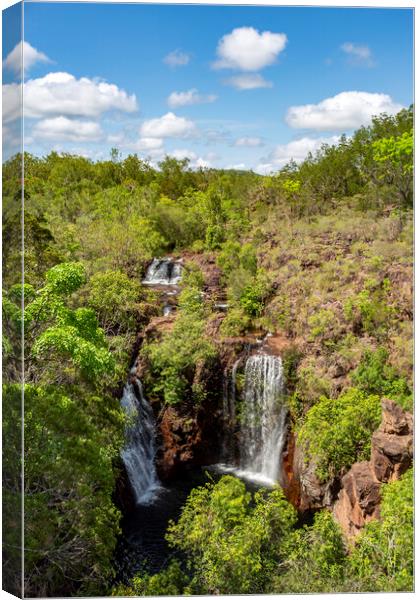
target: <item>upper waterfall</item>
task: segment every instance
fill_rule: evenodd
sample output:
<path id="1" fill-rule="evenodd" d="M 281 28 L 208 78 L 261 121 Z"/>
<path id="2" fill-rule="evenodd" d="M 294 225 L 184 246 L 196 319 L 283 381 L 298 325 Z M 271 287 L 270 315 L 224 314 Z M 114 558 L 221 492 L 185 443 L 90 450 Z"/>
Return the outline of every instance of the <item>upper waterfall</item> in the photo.
<path id="1" fill-rule="evenodd" d="M 126 433 L 126 442 L 121 454 L 136 500 L 137 504 L 146 504 L 152 501 L 156 492 L 161 486 L 156 472 L 155 461 L 156 448 L 155 443 L 155 422 L 153 412 L 151 407 L 144 397 L 141 381 L 136 378 L 134 383 L 126 383 L 121 401 L 121 405 L 127 418 Z"/>
<path id="2" fill-rule="evenodd" d="M 147 285 L 176 285 L 181 281 L 182 265 L 180 261 L 175 260 L 171 257 L 160 259 L 154 258 L 147 270 L 143 283 Z"/>

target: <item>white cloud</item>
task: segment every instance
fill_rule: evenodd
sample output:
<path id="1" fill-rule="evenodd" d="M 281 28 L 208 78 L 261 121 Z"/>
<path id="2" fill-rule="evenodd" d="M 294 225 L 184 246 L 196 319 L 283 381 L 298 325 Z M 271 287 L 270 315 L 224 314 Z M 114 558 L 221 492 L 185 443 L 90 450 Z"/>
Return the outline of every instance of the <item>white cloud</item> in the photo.
<path id="1" fill-rule="evenodd" d="M 269 88 L 273 87 L 273 83 L 265 79 L 259 74 L 241 74 L 229 78 L 224 81 L 225 84 L 230 85 L 235 88 L 239 90 L 247 90 L 261 88 Z"/>
<path id="2" fill-rule="evenodd" d="M 46 55 L 30 45 L 27 41 L 19 42 L 3 61 L 3 67 L 8 70 L 12 71 L 16 74 L 20 75 L 23 66 L 25 71 L 25 74 L 34 65 L 39 62 L 47 63 L 52 62 Z M 23 59 L 23 65 L 22 64 L 22 57 Z"/>
<path id="3" fill-rule="evenodd" d="M 137 152 L 141 155 L 146 156 L 152 158 L 156 161 L 162 159 L 165 153 L 163 143 L 163 139 L 159 138 L 140 137 L 137 141 L 133 143 L 131 142 L 126 145 L 132 151 Z"/>
<path id="4" fill-rule="evenodd" d="M 259 163 L 253 170 L 257 173 L 261 175 L 268 175 L 272 173 L 276 170 L 276 167 L 271 163 Z"/>
<path id="5" fill-rule="evenodd" d="M 51 140 L 61 140 L 77 142 L 92 142 L 100 140 L 103 135 L 100 125 L 92 121 L 85 121 L 74 119 L 69 119 L 63 116 L 42 120 L 36 123 L 32 130 L 32 134 L 36 138 Z"/>
<path id="6" fill-rule="evenodd" d="M 357 45 L 350 42 L 342 43 L 341 50 L 348 55 L 352 64 L 356 64 L 361 65 L 372 67 L 374 64 L 371 51 L 368 46 Z"/>
<path id="7" fill-rule="evenodd" d="M 217 69 L 226 68 L 237 69 L 245 71 L 256 71 L 274 63 L 279 53 L 285 48 L 287 41 L 287 36 L 283 33 L 273 33 L 269 31 L 265 31 L 260 33 L 255 29 L 251 27 L 243 27 L 234 29 L 231 33 L 225 35 L 219 40 L 216 52 L 219 58 L 212 66 Z"/>
<path id="8" fill-rule="evenodd" d="M 186 149 L 176 149 L 172 151 L 171 150 L 170 155 L 178 160 L 183 160 L 181 159 L 187 158 L 190 160 L 194 160 L 198 159 L 196 153 L 190 150 Z"/>
<path id="9" fill-rule="evenodd" d="M 119 145 L 120 144 L 124 144 L 126 140 L 126 137 L 124 133 L 120 132 L 121 133 L 113 133 L 108 135 L 107 138 L 107 142 L 113 144 Z"/>
<path id="10" fill-rule="evenodd" d="M 247 166 L 243 163 L 238 163 L 240 164 L 234 164 L 225 166 L 224 169 L 229 170 L 246 170 Z"/>
<path id="11" fill-rule="evenodd" d="M 190 137 L 195 134 L 196 130 L 194 122 L 186 118 L 176 116 L 173 112 L 169 112 L 161 117 L 144 121 L 140 128 L 140 136 L 148 138 L 169 138 L 167 137 L 181 138 Z"/>
<path id="12" fill-rule="evenodd" d="M 85 78 L 77 79 L 72 74 L 61 72 L 53 72 L 41 78 L 28 80 L 24 86 L 24 105 L 26 117 L 37 118 L 51 116 L 74 116 L 97 117 L 103 113 L 113 109 L 131 113 L 138 109 L 135 95 L 129 95 L 116 85 L 97 80 Z M 4 119 L 11 120 L 16 117 L 16 99 L 19 98 L 21 87 L 17 82 L 3 85 Z"/>
<path id="13" fill-rule="evenodd" d="M 192 166 L 193 168 L 204 169 L 210 168 L 212 167 L 211 162 L 207 160 L 200 157 L 199 157 Z"/>
<path id="14" fill-rule="evenodd" d="M 369 124 L 373 116 L 382 113 L 395 114 L 404 107 L 394 102 L 388 94 L 349 91 L 340 93 L 333 97 L 324 99 L 319 104 L 311 104 L 289 107 L 286 116 L 286 122 L 290 127 L 323 131 L 345 131 Z"/>
<path id="15" fill-rule="evenodd" d="M 3 125 L 2 130 L 2 138 L 3 160 L 5 160 L 11 156 L 17 153 L 22 151 L 22 138 L 21 121 L 16 121 L 8 125 Z M 29 144 L 28 143 L 27 139 L 25 139 L 25 145 Z"/>
<path id="16" fill-rule="evenodd" d="M 280 169 L 285 166 L 291 159 L 298 163 L 302 162 L 307 156 L 309 152 L 314 153 L 325 144 L 331 145 L 339 142 L 339 136 L 332 136 L 330 137 L 324 137 L 314 138 L 304 137 L 282 145 L 278 145 L 268 157 L 255 168 L 256 172 L 262 174 L 267 174 Z"/>
<path id="17" fill-rule="evenodd" d="M 171 52 L 163 58 L 163 62 L 172 67 L 183 66 L 187 65 L 191 58 L 189 54 L 182 51 L 178 49 Z"/>
<path id="18" fill-rule="evenodd" d="M 22 85 L 13 83 L 11 84 L 4 84 L 2 87 L 2 103 L 3 123 L 8 123 L 22 116 L 22 100 L 21 96 L 22 90 Z"/>
<path id="19" fill-rule="evenodd" d="M 285 164 L 292 159 L 298 162 L 302 162 L 307 156 L 309 152 L 313 153 L 320 149 L 322 145 L 326 144 L 330 145 L 338 143 L 339 139 L 339 136 L 331 136 L 329 137 L 325 137 L 313 138 L 305 137 L 295 140 L 283 145 L 278 145 L 275 149 L 272 155 L 273 160 L 278 164 Z"/>
<path id="20" fill-rule="evenodd" d="M 151 151 L 158 150 L 162 149 L 163 145 L 163 141 L 161 138 L 141 137 L 135 144 L 136 149 L 140 151 Z"/>
<path id="21" fill-rule="evenodd" d="M 238 138 L 235 142 L 234 145 L 238 147 L 258 147 L 263 145 L 263 141 L 261 138 L 257 137 L 240 137 L 242 138 Z"/>
<path id="22" fill-rule="evenodd" d="M 188 149 L 176 149 L 169 152 L 168 154 L 178 160 L 182 160 L 186 158 L 190 161 L 188 166 L 193 169 L 206 168 L 211 168 L 212 164 L 210 154 L 203 157 L 199 156 L 194 152 Z"/>
<path id="23" fill-rule="evenodd" d="M 192 105 L 197 104 L 210 103 L 214 102 L 217 98 L 217 96 L 213 94 L 207 95 L 203 95 L 199 94 L 197 89 L 194 88 L 184 92 L 172 92 L 167 100 L 168 105 L 172 108 L 176 108 L 182 106 Z"/>

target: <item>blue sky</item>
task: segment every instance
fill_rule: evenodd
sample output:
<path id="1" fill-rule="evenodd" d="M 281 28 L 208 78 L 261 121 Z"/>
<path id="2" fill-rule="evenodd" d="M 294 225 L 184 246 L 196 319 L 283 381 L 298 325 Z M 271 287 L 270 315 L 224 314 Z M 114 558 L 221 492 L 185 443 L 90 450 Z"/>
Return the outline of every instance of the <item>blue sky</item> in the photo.
<path id="1" fill-rule="evenodd" d="M 25 3 L 26 150 L 42 156 L 52 150 L 81 153 L 96 159 L 108 157 L 111 146 L 118 147 L 123 155 L 135 152 L 156 164 L 166 153 L 179 157 L 188 156 L 193 166 L 252 168 L 260 172 L 268 172 L 280 168 L 292 157 L 298 160 L 325 141 L 333 143 L 343 132 L 350 133 L 380 111 L 393 112 L 412 103 L 412 11 L 408 9 L 368 9 L 222 6 L 73 4 Z M 3 42 L 5 110 L 9 131 L 13 130 L 13 114 L 7 103 L 16 91 L 16 40 L 9 34 Z"/>

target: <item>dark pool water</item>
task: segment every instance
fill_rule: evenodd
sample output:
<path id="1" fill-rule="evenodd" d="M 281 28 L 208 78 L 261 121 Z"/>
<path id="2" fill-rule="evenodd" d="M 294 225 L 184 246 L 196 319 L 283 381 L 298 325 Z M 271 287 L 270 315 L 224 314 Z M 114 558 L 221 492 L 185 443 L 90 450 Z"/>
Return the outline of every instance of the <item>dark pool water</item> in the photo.
<path id="1" fill-rule="evenodd" d="M 165 539 L 166 530 L 170 520 L 177 520 L 180 515 L 184 504 L 190 492 L 193 488 L 204 484 L 208 480 L 205 469 L 197 468 L 159 490 L 153 502 L 148 505 L 139 505 L 132 511 L 124 516 L 121 524 L 122 528 L 122 533 L 117 547 L 115 561 L 117 572 L 115 582 L 128 584 L 131 578 L 138 572 L 145 569 L 149 572 L 155 573 L 164 568 L 172 557 L 183 558 L 177 551 L 170 548 Z"/>
<path id="2" fill-rule="evenodd" d="M 122 522 L 122 533 L 117 546 L 115 558 L 116 574 L 114 584 L 122 583 L 127 584 L 138 572 L 146 570 L 150 573 L 155 573 L 164 568 L 172 558 L 177 558 L 184 564 L 185 558 L 180 552 L 169 547 L 165 539 L 165 535 L 169 521 L 178 519 L 187 498 L 192 489 L 203 484 L 210 480 L 215 481 L 224 475 L 210 466 L 190 470 L 182 477 L 173 482 L 162 487 L 151 504 L 138 506 L 132 511 L 124 515 Z M 247 481 L 243 481 L 249 491 L 256 491 L 261 485 Z"/>

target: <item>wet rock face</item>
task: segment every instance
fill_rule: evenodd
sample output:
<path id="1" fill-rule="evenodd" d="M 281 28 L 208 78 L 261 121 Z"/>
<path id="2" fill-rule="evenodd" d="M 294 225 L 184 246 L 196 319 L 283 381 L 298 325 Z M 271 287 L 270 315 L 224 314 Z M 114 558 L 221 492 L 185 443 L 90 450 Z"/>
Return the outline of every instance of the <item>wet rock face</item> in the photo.
<path id="1" fill-rule="evenodd" d="M 162 416 L 158 426 L 160 442 L 160 449 L 158 453 L 156 464 L 159 476 L 162 480 L 167 481 L 174 478 L 190 467 L 210 464 L 217 461 L 220 444 L 219 435 L 220 427 L 217 426 L 217 411 L 205 403 L 201 406 L 182 407 L 174 406 L 168 406 L 164 408 Z"/>
<path id="2" fill-rule="evenodd" d="M 116 480 L 116 485 L 115 489 L 113 493 L 113 499 L 117 507 L 124 513 L 128 513 L 134 510 L 136 506 L 136 503 L 134 493 L 129 481 L 124 465 L 120 458 L 120 472 L 118 477 Z"/>
<path id="3" fill-rule="evenodd" d="M 378 517 L 380 513 L 380 492 L 381 484 L 396 480 L 411 466 L 413 457 L 413 416 L 392 401 L 385 398 L 382 402 L 382 421 L 379 429 L 373 433 L 372 440 L 371 457 L 369 461 L 354 464 L 342 480 L 342 488 L 333 507 L 333 512 L 347 537 L 355 537 L 364 525 L 371 520 Z"/>

